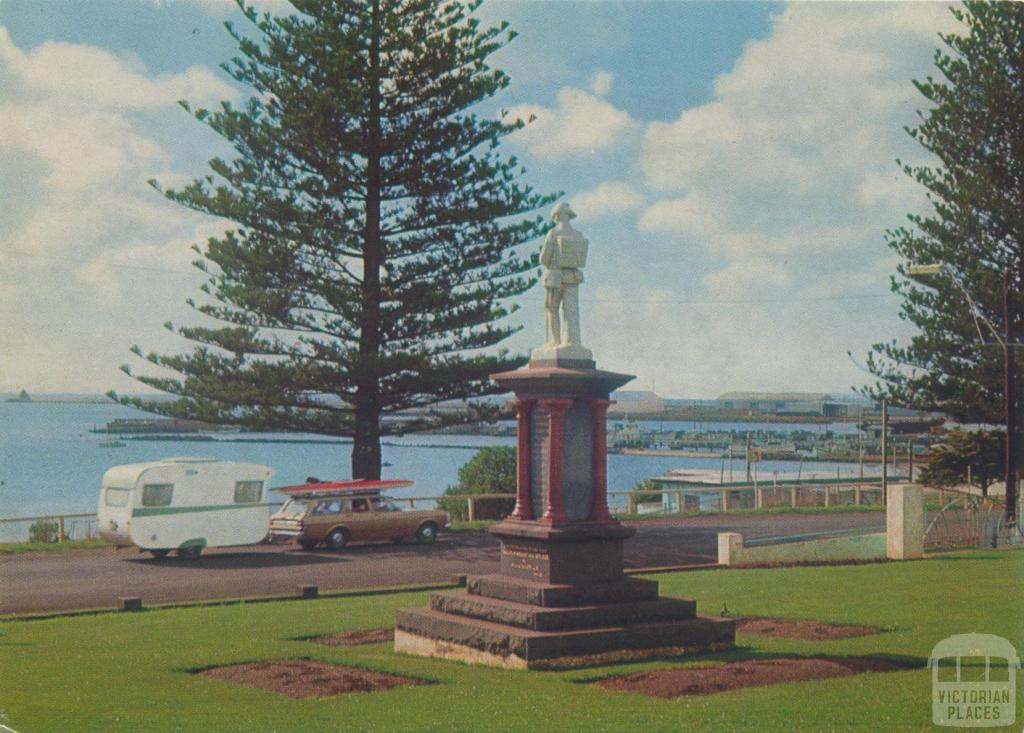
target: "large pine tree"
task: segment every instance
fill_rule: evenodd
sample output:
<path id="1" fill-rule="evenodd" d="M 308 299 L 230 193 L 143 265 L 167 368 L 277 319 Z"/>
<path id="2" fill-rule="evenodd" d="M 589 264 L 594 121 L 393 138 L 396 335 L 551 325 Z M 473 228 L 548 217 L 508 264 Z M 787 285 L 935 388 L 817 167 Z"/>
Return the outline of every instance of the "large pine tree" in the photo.
<path id="1" fill-rule="evenodd" d="M 926 188 L 933 208 L 928 216 L 909 216 L 911 225 L 888 232 L 888 244 L 902 258 L 891 288 L 903 298 L 901 316 L 920 330 L 905 346 L 894 342 L 875 344 L 867 366 L 881 380 L 868 392 L 903 405 L 944 411 L 966 422 L 1002 423 L 1004 416 L 1003 350 L 999 342 L 1004 331 L 1003 276 L 1009 274 L 1014 340 L 1021 341 L 1021 297 L 1024 292 L 1024 3 L 968 1 L 951 11 L 965 25 L 966 33 L 941 36 L 947 48 L 936 51 L 935 64 L 942 76 L 915 83 L 930 105 L 910 134 L 939 160 L 934 166 L 905 166 L 906 173 Z M 942 264 L 943 272 L 918 281 L 908 275 L 911 265 Z M 1017 348 L 1018 370 L 1024 354 Z"/>
<path id="2" fill-rule="evenodd" d="M 536 283 L 536 254 L 521 254 L 517 248 L 542 233 L 543 219 L 527 215 L 554 200 L 518 182 L 521 165 L 495 151 L 501 138 L 521 126 L 521 121 L 478 116 L 471 108 L 509 85 L 508 76 L 488 66 L 487 57 L 515 37 L 505 24 L 484 29 L 472 13 L 480 4 L 446 0 L 292 0 L 298 12 L 285 18 L 261 14 L 237 0 L 251 27 L 244 33 L 227 24 L 241 54 L 222 68 L 255 93 L 242 108 L 224 102 L 217 111 L 185 107 L 235 148 L 234 160 L 211 159 L 211 173 L 165 196 L 187 207 L 235 222 L 236 228 L 208 241 L 195 265 L 209 274 L 202 301 L 188 303 L 220 324 L 167 328 L 198 344 L 192 353 L 143 357 L 177 373 L 177 377 L 137 376 L 138 381 L 179 397 L 171 402 L 122 398 L 123 402 L 163 414 L 264 429 L 307 431 L 353 437 L 352 476 L 373 479 L 380 476 L 380 437 L 396 427 L 382 416 L 452 398 L 469 398 L 499 391 L 487 375 L 521 365 L 523 358 L 490 348 L 519 329 L 504 320 L 514 309 L 507 301 Z"/>

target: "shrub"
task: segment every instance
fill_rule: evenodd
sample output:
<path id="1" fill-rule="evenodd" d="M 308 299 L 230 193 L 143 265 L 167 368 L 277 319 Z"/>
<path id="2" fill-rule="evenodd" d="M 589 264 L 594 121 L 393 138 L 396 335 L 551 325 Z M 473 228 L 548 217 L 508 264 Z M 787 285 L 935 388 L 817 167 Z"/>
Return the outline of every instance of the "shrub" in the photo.
<path id="1" fill-rule="evenodd" d="M 630 498 L 634 505 L 644 503 L 642 504 L 662 503 L 663 499 L 662 490 L 659 484 L 650 479 L 645 479 L 637 482 L 630 491 Z"/>
<path id="2" fill-rule="evenodd" d="M 48 519 L 36 520 L 29 528 L 29 534 L 30 542 L 37 543 L 55 543 L 58 541 L 59 525 L 56 520 Z"/>
<path id="3" fill-rule="evenodd" d="M 516 488 L 516 448 L 511 446 L 493 446 L 480 449 L 458 472 L 458 483 L 446 489 L 445 496 L 455 497 L 468 494 L 507 494 L 514 495 Z M 507 499 L 486 499 L 476 501 L 476 519 L 499 519 L 508 515 L 514 507 L 514 496 Z M 442 498 L 438 503 L 454 520 L 463 520 L 468 518 L 467 500 L 456 498 Z"/>

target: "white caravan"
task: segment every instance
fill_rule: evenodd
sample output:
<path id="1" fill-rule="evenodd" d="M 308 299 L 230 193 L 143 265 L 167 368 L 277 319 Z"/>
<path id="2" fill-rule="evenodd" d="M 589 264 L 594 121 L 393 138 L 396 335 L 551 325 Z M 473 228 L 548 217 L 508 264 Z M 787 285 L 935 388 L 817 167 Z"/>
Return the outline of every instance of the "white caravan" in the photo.
<path id="1" fill-rule="evenodd" d="M 111 468 L 103 475 L 96 519 L 100 536 L 120 546 L 135 545 L 161 559 L 174 549 L 183 558 L 194 559 L 207 547 L 254 544 L 263 540 L 268 533 L 269 507 L 265 500 L 273 470 L 263 465 L 231 462 L 210 458 L 174 457 L 152 462 L 123 465 Z"/>

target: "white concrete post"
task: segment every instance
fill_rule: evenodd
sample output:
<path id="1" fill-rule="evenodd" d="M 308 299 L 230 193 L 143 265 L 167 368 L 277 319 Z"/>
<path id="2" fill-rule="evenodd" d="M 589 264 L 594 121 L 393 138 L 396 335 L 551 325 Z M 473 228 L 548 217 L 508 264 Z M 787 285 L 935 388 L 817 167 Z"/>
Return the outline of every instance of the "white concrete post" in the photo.
<path id="1" fill-rule="evenodd" d="M 925 521 L 923 491 L 921 486 L 910 484 L 889 484 L 886 509 L 887 545 L 887 558 L 895 560 L 918 559 L 923 558 Z"/>
<path id="2" fill-rule="evenodd" d="M 718 533 L 718 564 L 727 566 L 740 563 L 743 544 L 743 537 L 740 533 L 730 532 Z"/>

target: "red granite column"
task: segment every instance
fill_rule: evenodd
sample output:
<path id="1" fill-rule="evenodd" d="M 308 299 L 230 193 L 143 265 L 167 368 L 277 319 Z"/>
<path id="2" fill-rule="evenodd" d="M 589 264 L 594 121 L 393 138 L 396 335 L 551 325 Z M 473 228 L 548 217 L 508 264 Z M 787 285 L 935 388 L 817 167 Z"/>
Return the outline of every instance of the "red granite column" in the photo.
<path id="1" fill-rule="evenodd" d="M 562 443 L 564 414 L 573 401 L 569 399 L 544 399 L 539 402 L 548 410 L 548 458 L 547 497 L 544 512 L 540 521 L 548 524 L 563 523 L 567 522 L 567 518 L 562 501 Z"/>
<path id="2" fill-rule="evenodd" d="M 510 519 L 525 521 L 533 518 L 533 511 L 531 493 L 530 433 L 530 421 L 535 400 L 516 399 L 515 404 L 517 415 L 517 452 L 516 503 Z"/>
<path id="3" fill-rule="evenodd" d="M 607 411 L 612 401 L 605 399 L 594 399 L 590 401 L 592 420 L 592 483 L 593 493 L 592 498 L 591 521 L 614 521 L 607 505 L 607 461 L 606 438 L 606 417 Z"/>

